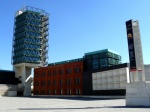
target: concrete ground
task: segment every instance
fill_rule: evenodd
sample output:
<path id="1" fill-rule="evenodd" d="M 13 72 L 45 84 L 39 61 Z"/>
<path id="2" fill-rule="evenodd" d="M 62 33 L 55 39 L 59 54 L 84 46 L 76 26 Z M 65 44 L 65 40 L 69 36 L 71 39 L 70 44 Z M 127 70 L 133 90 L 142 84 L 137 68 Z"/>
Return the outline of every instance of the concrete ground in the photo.
<path id="1" fill-rule="evenodd" d="M 51 112 L 150 112 L 150 107 L 126 107 L 125 104 L 125 99 L 109 99 L 91 98 L 73 97 L 64 97 L 60 98 L 54 97 L 56 98 L 51 97 L 47 97 L 41 96 L 43 97 L 0 97 L 0 112 L 40 112 L 46 112 L 44 111 Z"/>

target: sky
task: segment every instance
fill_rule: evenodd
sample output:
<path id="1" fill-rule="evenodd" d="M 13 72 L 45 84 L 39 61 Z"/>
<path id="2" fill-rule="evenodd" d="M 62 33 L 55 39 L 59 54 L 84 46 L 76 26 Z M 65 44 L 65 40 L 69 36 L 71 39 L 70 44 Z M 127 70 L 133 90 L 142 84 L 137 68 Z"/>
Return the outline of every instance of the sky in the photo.
<path id="1" fill-rule="evenodd" d="M 125 22 L 131 19 L 139 21 L 143 52 L 144 64 L 150 64 L 150 49 L 149 51 L 150 45 L 150 13 L 149 15 L 150 10 L 149 3 L 150 5 L 150 0 L 0 0 L 0 68 L 6 70 L 12 70 L 11 58 L 13 33 L 14 21 L 15 12 L 22 8 L 24 6 L 31 6 L 36 8 L 43 9 L 50 14 L 50 18 L 49 23 L 50 23 L 49 30 L 49 50 L 48 54 L 49 58 L 48 62 L 50 63 L 79 58 L 83 57 L 85 53 L 98 50 L 107 49 L 107 48 L 119 53 L 122 57 L 122 63 L 129 62 L 126 29 Z"/>

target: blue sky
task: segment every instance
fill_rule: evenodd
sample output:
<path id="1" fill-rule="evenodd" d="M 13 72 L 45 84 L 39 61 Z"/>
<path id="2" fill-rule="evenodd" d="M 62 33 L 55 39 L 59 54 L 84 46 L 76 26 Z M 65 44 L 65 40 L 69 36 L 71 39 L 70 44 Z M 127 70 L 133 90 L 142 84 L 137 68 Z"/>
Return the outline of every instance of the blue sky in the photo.
<path id="1" fill-rule="evenodd" d="M 143 49 L 144 64 L 150 64 L 150 58 L 149 60 L 150 54 L 149 46 L 150 40 L 150 16 L 149 14 L 150 10 L 149 3 L 150 5 L 150 0 L 4 0 L 0 0 L 0 58 L 0 65 L 1 69 L 11 70 L 12 68 L 11 62 L 12 40 L 13 36 L 14 16 L 16 11 L 20 9 L 24 6 L 24 1 L 26 6 L 30 6 L 38 8 L 43 9 L 50 14 L 49 41 L 49 63 L 78 58 L 83 57 L 84 53 L 99 50 L 108 48 L 119 53 L 122 57 L 122 62 L 129 62 L 126 31 L 125 22 L 130 19 L 139 20 Z"/>

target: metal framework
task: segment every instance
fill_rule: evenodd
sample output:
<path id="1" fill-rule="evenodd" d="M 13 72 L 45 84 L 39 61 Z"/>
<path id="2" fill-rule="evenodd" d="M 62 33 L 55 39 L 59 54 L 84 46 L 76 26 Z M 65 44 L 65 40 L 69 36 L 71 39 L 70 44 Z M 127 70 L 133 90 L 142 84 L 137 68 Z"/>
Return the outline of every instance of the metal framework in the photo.
<path id="1" fill-rule="evenodd" d="M 27 6 L 16 12 L 14 26 L 14 33 L 12 55 L 12 64 L 25 63 L 38 63 L 40 67 L 41 66 L 46 66 L 48 63 L 48 44 L 49 32 L 48 34 L 49 26 L 49 14 L 44 11 L 44 10 Z"/>

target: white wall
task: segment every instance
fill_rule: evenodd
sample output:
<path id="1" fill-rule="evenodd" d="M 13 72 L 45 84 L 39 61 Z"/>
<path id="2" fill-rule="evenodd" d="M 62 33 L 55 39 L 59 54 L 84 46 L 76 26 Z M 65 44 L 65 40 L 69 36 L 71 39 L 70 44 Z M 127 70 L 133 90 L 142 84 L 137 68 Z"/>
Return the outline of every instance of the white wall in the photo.
<path id="1" fill-rule="evenodd" d="M 127 67 L 123 68 L 117 69 L 107 71 L 92 73 L 92 80 L 93 90 L 105 90 L 120 89 L 125 89 L 126 87 L 126 83 L 128 82 L 129 84 L 129 68 Z"/>
<path id="2" fill-rule="evenodd" d="M 144 65 L 145 73 L 145 81 L 150 81 L 150 65 Z"/>
<path id="3" fill-rule="evenodd" d="M 9 91 L 11 91 L 15 89 L 16 87 L 16 85 L 4 84 L 0 84 L 0 96 L 6 96 L 11 95 L 9 96 L 14 96 L 14 93 L 11 92 L 10 94 Z M 16 94 L 16 93 L 15 92 L 15 94 Z"/>
<path id="4" fill-rule="evenodd" d="M 8 91 L 8 96 L 12 96 L 10 97 L 14 96 L 17 96 L 17 91 Z"/>

